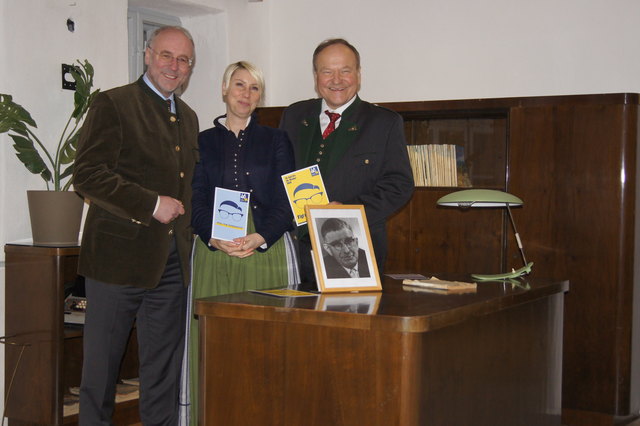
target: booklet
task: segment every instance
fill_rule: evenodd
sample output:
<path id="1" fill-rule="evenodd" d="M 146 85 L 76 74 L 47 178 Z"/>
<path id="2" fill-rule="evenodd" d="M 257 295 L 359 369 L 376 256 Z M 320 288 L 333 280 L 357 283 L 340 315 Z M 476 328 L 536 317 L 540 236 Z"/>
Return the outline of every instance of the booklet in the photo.
<path id="1" fill-rule="evenodd" d="M 229 241 L 247 235 L 247 225 L 250 194 L 248 192 L 244 192 L 215 187 L 213 215 L 212 238 Z"/>
<path id="2" fill-rule="evenodd" d="M 329 201 L 318 165 L 313 165 L 281 176 L 286 190 L 286 192 L 298 227 L 307 223 L 304 205 L 327 205 Z"/>
<path id="3" fill-rule="evenodd" d="M 318 294 L 316 293 L 298 290 L 286 288 L 280 288 L 282 289 L 262 290 L 249 290 L 250 292 L 272 296 L 279 297 L 301 297 L 318 296 Z"/>

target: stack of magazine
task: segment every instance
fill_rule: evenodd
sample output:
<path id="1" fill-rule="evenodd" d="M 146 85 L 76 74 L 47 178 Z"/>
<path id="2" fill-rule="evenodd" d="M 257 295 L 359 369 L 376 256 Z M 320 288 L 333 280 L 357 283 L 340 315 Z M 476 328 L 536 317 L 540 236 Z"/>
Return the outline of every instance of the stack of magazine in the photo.
<path id="1" fill-rule="evenodd" d="M 416 186 L 465 187 L 471 186 L 467 175 L 464 154 L 464 147 L 450 144 L 429 144 L 425 145 L 408 145 L 407 148 Z"/>

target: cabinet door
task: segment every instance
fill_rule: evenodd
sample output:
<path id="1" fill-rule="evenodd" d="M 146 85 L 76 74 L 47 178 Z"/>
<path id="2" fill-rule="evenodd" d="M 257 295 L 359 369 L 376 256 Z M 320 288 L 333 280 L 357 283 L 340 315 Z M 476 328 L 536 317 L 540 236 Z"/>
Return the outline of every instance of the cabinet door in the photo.
<path id="1" fill-rule="evenodd" d="M 5 312 L 5 329 L 8 343 L 5 347 L 5 376 L 6 414 L 9 419 L 41 424 L 60 424 L 62 419 L 62 358 L 64 281 L 76 277 L 78 248 L 67 249 L 6 245 L 5 250 L 6 255 Z"/>

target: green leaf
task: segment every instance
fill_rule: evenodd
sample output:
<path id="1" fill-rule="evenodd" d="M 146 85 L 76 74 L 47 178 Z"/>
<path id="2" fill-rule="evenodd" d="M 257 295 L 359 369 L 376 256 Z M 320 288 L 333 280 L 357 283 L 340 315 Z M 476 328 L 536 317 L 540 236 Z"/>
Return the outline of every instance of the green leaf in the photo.
<path id="1" fill-rule="evenodd" d="M 14 143 L 13 147 L 16 151 L 16 155 L 29 171 L 34 174 L 41 174 L 41 175 L 45 181 L 51 181 L 51 172 L 36 149 L 32 140 L 19 135 L 11 134 L 9 136 L 13 139 Z"/>
<path id="2" fill-rule="evenodd" d="M 59 161 L 61 165 L 68 164 L 74 161 L 76 154 L 77 148 L 77 144 L 79 137 L 79 132 L 75 132 L 74 134 L 70 136 L 62 147 L 60 155 Z"/>
<path id="3" fill-rule="evenodd" d="M 99 92 L 99 88 L 92 93 L 90 92 L 93 85 L 93 79 L 94 71 L 92 66 L 86 59 L 84 63 L 77 61 L 80 66 L 72 67 L 71 74 L 76 84 L 76 89 L 74 95 L 74 110 L 71 116 L 78 121 L 84 116 L 95 96 Z"/>
<path id="4" fill-rule="evenodd" d="M 61 174 L 60 176 L 60 180 L 61 180 L 73 174 L 74 165 L 73 163 L 67 167 Z"/>
<path id="5" fill-rule="evenodd" d="M 27 135 L 27 125 L 36 128 L 37 126 L 28 111 L 12 100 L 12 96 L 7 94 L 0 94 L 0 134 L 12 131 L 22 135 Z"/>

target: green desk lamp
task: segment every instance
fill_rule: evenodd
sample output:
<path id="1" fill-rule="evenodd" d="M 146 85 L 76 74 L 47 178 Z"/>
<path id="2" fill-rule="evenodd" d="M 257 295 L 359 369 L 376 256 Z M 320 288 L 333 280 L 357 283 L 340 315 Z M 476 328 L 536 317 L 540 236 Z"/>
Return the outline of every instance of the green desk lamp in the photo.
<path id="1" fill-rule="evenodd" d="M 519 269 L 509 272 L 501 274 L 488 275 L 472 274 L 471 276 L 478 281 L 488 281 L 514 279 L 530 273 L 534 262 L 527 262 L 523 249 L 522 243 L 516 228 L 511 211 L 510 206 L 521 206 L 523 203 L 522 199 L 503 191 L 483 189 L 471 189 L 458 191 L 451 193 L 440 198 L 437 202 L 438 205 L 444 206 L 465 208 L 476 207 L 482 207 L 497 208 L 506 207 L 510 221 L 514 231 L 518 247 L 525 266 Z"/>

